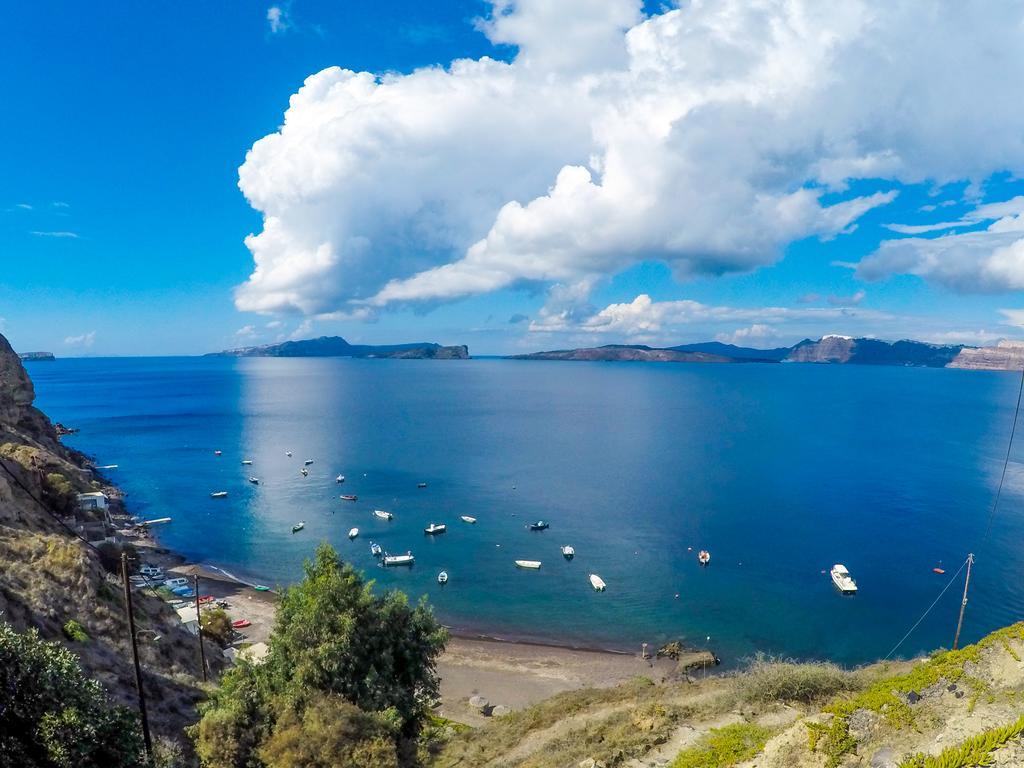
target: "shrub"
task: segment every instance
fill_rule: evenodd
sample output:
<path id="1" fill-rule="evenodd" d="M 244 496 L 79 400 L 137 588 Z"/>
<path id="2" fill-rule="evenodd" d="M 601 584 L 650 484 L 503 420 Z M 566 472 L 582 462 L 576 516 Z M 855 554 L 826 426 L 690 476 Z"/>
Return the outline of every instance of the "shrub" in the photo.
<path id="1" fill-rule="evenodd" d="M 671 765 L 671 768 L 726 768 L 749 759 L 758 753 L 764 746 L 771 734 L 769 729 L 751 723 L 739 723 L 712 730 L 702 737 L 695 746 L 681 751 Z"/>
<path id="2" fill-rule="evenodd" d="M 62 628 L 63 633 L 66 638 L 74 642 L 83 643 L 87 642 L 90 638 L 80 623 L 73 619 L 67 621 Z"/>
<path id="3" fill-rule="evenodd" d="M 231 624 L 231 620 L 224 610 L 217 608 L 202 611 L 202 619 L 201 624 L 204 635 L 208 636 L 223 648 L 228 646 L 232 639 L 234 631 Z"/>
<path id="4" fill-rule="evenodd" d="M 857 676 L 831 663 L 799 663 L 769 658 L 759 654 L 753 661 L 745 674 L 736 678 L 741 697 L 749 703 L 764 704 L 779 702 L 790 702 L 813 703 L 823 701 L 843 692 L 859 690 L 862 686 Z"/>

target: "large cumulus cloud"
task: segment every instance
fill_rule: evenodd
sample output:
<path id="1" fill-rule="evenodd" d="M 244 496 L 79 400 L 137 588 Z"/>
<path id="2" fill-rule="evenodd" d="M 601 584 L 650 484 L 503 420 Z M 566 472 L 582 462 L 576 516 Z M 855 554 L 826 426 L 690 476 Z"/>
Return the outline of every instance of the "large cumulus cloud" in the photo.
<path id="1" fill-rule="evenodd" d="M 645 19 L 636 0 L 496 0 L 492 18 L 480 25 L 494 42 L 519 46 L 514 62 L 464 60 L 403 75 L 375 75 L 333 68 L 316 73 L 292 98 L 281 130 L 256 142 L 240 171 L 240 188 L 264 218 L 263 231 L 246 238 L 256 267 L 235 298 L 240 310 L 354 315 L 394 303 L 450 299 L 524 283 L 584 284 L 643 259 L 663 259 L 679 277 L 747 270 L 772 262 L 793 239 L 842 233 L 867 211 L 893 199 L 893 183 L 985 178 L 996 171 L 1024 168 L 1024 102 L 1018 97 L 1024 77 L 1024 10 L 1018 3 L 970 2 L 930 6 L 908 0 L 699 0 Z M 873 195 L 844 194 L 851 179 L 882 179 Z"/>

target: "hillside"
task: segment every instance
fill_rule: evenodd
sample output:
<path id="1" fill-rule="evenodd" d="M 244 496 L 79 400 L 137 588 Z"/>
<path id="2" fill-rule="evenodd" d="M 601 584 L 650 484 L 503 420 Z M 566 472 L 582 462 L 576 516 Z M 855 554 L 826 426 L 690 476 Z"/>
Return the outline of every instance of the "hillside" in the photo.
<path id="1" fill-rule="evenodd" d="M 314 339 L 290 341 L 274 344 L 245 347 L 207 354 L 206 356 L 245 357 L 341 357 L 407 359 L 466 359 L 470 356 L 466 345 L 446 346 L 428 342 L 391 345 L 351 345 L 344 338 L 336 336 L 330 337 L 325 336 Z"/>
<path id="2" fill-rule="evenodd" d="M 738 360 L 720 355 L 699 352 L 681 351 L 673 349 L 657 349 L 644 346 L 608 345 L 602 347 L 567 350 L 557 350 L 511 356 L 510 359 L 527 360 L 597 361 L 681 362 L 686 363 L 732 363 Z"/>
<path id="3" fill-rule="evenodd" d="M 23 366 L 4 337 L 0 336 L 0 503 L 0 615 L 19 632 L 34 626 L 45 639 L 60 641 L 78 656 L 86 673 L 100 681 L 117 702 L 136 708 L 134 680 L 120 580 L 102 565 L 100 553 L 72 534 L 71 530 L 96 542 L 113 534 L 112 527 L 100 512 L 78 510 L 76 493 L 104 490 L 111 498 L 114 513 L 120 510 L 117 491 L 91 470 L 87 458 L 62 446 L 49 419 L 33 406 L 34 388 Z M 181 727 L 195 719 L 194 704 L 201 696 L 194 677 L 199 673 L 195 638 L 183 630 L 176 614 L 162 600 L 139 593 L 135 598 L 136 625 L 160 636 L 159 642 L 140 642 L 140 649 L 150 703 L 150 718 L 154 733 L 182 740 Z M 75 621 L 85 633 L 76 640 L 69 639 L 64 629 L 69 621 Z M 119 549 L 104 544 L 109 569 L 116 567 Z M 220 653 L 211 649 L 209 655 L 216 669 Z M 45 511 L 33 498 L 42 501 Z"/>

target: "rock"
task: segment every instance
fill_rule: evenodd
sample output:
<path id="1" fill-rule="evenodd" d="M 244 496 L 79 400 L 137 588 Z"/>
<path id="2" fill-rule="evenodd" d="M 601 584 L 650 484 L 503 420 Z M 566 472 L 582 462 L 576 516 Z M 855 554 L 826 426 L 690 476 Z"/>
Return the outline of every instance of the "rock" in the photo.
<path id="1" fill-rule="evenodd" d="M 917 703 L 922 699 L 921 695 L 914 691 L 910 691 L 906 696 L 907 704 L 913 705 Z"/>
<path id="2" fill-rule="evenodd" d="M 870 768 L 897 768 L 898 764 L 894 750 L 891 747 L 885 746 L 875 752 L 870 761 Z"/>
<path id="3" fill-rule="evenodd" d="M 502 717 L 507 715 L 511 713 L 511 710 L 507 706 L 503 705 L 495 705 L 491 711 L 491 717 Z"/>
<path id="4" fill-rule="evenodd" d="M 586 758 L 578 763 L 578 768 L 595 768 L 596 764 L 596 760 L 593 758 Z"/>
<path id="5" fill-rule="evenodd" d="M 482 712 L 490 706 L 488 700 L 482 696 L 478 695 L 475 695 L 469 699 L 469 706 Z"/>
<path id="6" fill-rule="evenodd" d="M 859 709 L 851 714 L 848 719 L 850 732 L 854 739 L 859 742 L 865 741 L 868 737 L 874 725 L 875 719 L 871 712 L 863 709 Z"/>

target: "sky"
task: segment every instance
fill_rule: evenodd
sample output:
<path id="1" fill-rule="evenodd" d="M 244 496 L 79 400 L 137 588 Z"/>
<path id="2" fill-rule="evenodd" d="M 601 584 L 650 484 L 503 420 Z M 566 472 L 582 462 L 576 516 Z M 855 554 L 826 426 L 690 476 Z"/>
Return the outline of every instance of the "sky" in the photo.
<path id="1" fill-rule="evenodd" d="M 724 0 L 642 5 L 639 0 L 447 0 L 443 2 L 283 2 L 70 4 L 44 1 L 9 5 L 0 29 L 0 330 L 19 351 L 47 350 L 60 356 L 194 354 L 231 347 L 337 334 L 359 343 L 426 341 L 467 344 L 478 355 L 615 343 L 677 344 L 715 339 L 763 349 L 829 333 L 976 345 L 1024 336 L 1024 4 L 976 1 L 932 8 L 907 0 Z"/>

